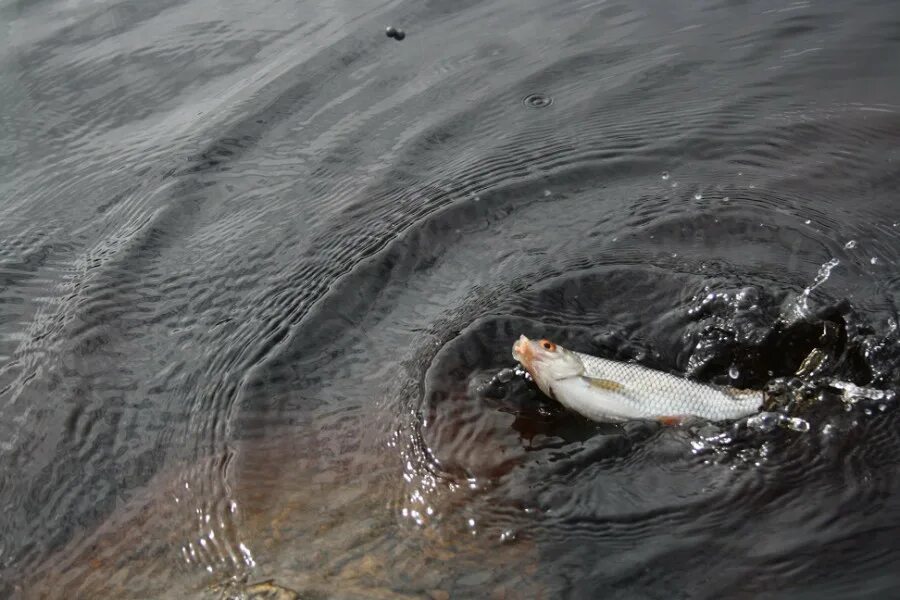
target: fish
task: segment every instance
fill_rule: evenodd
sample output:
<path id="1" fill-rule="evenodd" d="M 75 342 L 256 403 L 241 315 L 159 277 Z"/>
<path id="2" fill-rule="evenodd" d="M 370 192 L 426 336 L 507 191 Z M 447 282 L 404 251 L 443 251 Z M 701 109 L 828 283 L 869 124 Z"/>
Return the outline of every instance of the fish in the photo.
<path id="1" fill-rule="evenodd" d="M 532 377 L 542 392 L 565 407 L 594 421 L 603 422 L 620 422 L 632 420 L 656 420 L 667 425 L 677 425 L 693 417 L 715 422 L 735 420 L 758 413 L 762 408 L 765 398 L 764 391 L 750 390 L 706 384 L 636 364 L 609 360 L 569 350 L 547 339 L 531 340 L 522 334 L 513 346 L 512 355 Z"/>

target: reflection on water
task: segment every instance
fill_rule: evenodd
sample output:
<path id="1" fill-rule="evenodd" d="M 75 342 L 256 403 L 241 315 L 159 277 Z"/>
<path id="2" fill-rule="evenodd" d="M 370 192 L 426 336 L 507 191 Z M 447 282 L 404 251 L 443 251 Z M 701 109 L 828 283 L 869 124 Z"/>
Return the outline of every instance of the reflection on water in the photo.
<path id="1" fill-rule="evenodd" d="M 401 527 L 383 502 L 390 471 L 379 466 L 374 458 L 352 466 L 322 447 L 340 441 L 312 433 L 301 442 L 294 431 L 272 431 L 268 438 L 236 445 L 232 455 L 209 469 L 227 469 L 227 490 L 196 490 L 198 472 L 181 474 L 173 480 L 155 477 L 144 492 L 114 512 L 96 531 L 55 553 L 29 577 L 26 596 L 55 597 L 62 590 L 75 590 L 82 597 L 182 597 L 186 592 L 217 597 L 254 593 L 297 590 L 354 597 L 397 597 L 404 580 L 426 581 L 437 591 L 463 586 L 466 578 L 492 582 L 494 588 L 533 589 L 537 557 L 528 541 L 514 544 L 488 543 L 474 535 L 458 535 L 458 527 Z M 432 513 L 447 516 L 458 510 L 433 497 Z"/>
<path id="2" fill-rule="evenodd" d="M 758 597 L 889 596 L 899 585 L 890 560 L 898 548 L 898 315 L 897 135 L 900 129 L 900 90 L 891 60 L 899 39 L 893 4 L 707 0 L 685 5 L 648 1 L 298 3 L 275 0 L 241 6 L 202 1 L 65 3 L 0 1 L 11 36 L 0 57 L 0 128 L 9 142 L 0 155 L 0 593 L 20 598 L 507 597 Z M 562 409 L 515 372 L 509 346 L 520 335 L 554 338 L 567 347 L 712 382 L 781 390 L 784 399 L 748 421 L 667 427 L 649 423 L 596 424 Z M 408 33 L 401 44 L 383 35 L 390 23 Z"/>

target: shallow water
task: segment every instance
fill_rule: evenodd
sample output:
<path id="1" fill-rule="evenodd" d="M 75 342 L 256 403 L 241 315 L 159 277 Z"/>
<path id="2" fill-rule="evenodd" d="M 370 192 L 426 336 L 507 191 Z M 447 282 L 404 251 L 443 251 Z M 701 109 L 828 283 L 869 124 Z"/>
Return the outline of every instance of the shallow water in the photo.
<path id="1" fill-rule="evenodd" d="M 892 394 L 900 382 L 897 300 L 900 251 L 900 82 L 893 57 L 900 53 L 900 13 L 892 2 L 715 1 L 443 2 L 2 2 L 0 14 L 7 25 L 0 70 L 0 322 L 0 593 L 17 598 L 239 598 L 264 579 L 308 597 L 338 597 L 883 598 L 898 592 L 900 421 Z M 508 377 L 511 344 L 519 334 L 550 337 L 574 349 L 715 382 L 755 387 L 794 373 L 813 348 L 825 355 L 812 380 L 834 378 L 889 393 L 871 400 L 824 393 L 789 410 L 810 427 L 599 425 L 562 411 L 519 376 Z M 387 24 L 407 31 L 402 43 L 384 36 Z"/>

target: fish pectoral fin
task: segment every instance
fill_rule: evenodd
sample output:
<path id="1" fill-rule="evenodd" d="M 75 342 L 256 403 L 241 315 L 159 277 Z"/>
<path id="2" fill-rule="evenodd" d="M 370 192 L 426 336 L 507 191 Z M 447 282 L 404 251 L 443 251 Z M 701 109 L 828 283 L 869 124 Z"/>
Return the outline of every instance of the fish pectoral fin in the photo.
<path id="1" fill-rule="evenodd" d="M 595 378 L 585 377 L 588 383 L 593 387 L 604 390 L 620 392 L 626 389 L 624 385 L 613 380 L 600 378 Z"/>

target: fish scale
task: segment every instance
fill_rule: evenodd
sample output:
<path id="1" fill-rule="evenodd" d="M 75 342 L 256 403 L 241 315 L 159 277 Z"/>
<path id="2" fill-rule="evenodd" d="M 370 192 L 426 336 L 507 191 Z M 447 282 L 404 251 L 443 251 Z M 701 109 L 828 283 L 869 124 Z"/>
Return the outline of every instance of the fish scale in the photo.
<path id="1" fill-rule="evenodd" d="M 763 401 L 763 392 L 704 384 L 635 364 L 618 362 L 580 353 L 572 352 L 581 360 L 585 369 L 584 376 L 553 382 L 553 391 L 561 403 L 589 417 L 600 419 L 614 419 L 682 417 L 692 415 L 715 421 L 734 419 L 753 414 L 759 410 Z"/>

